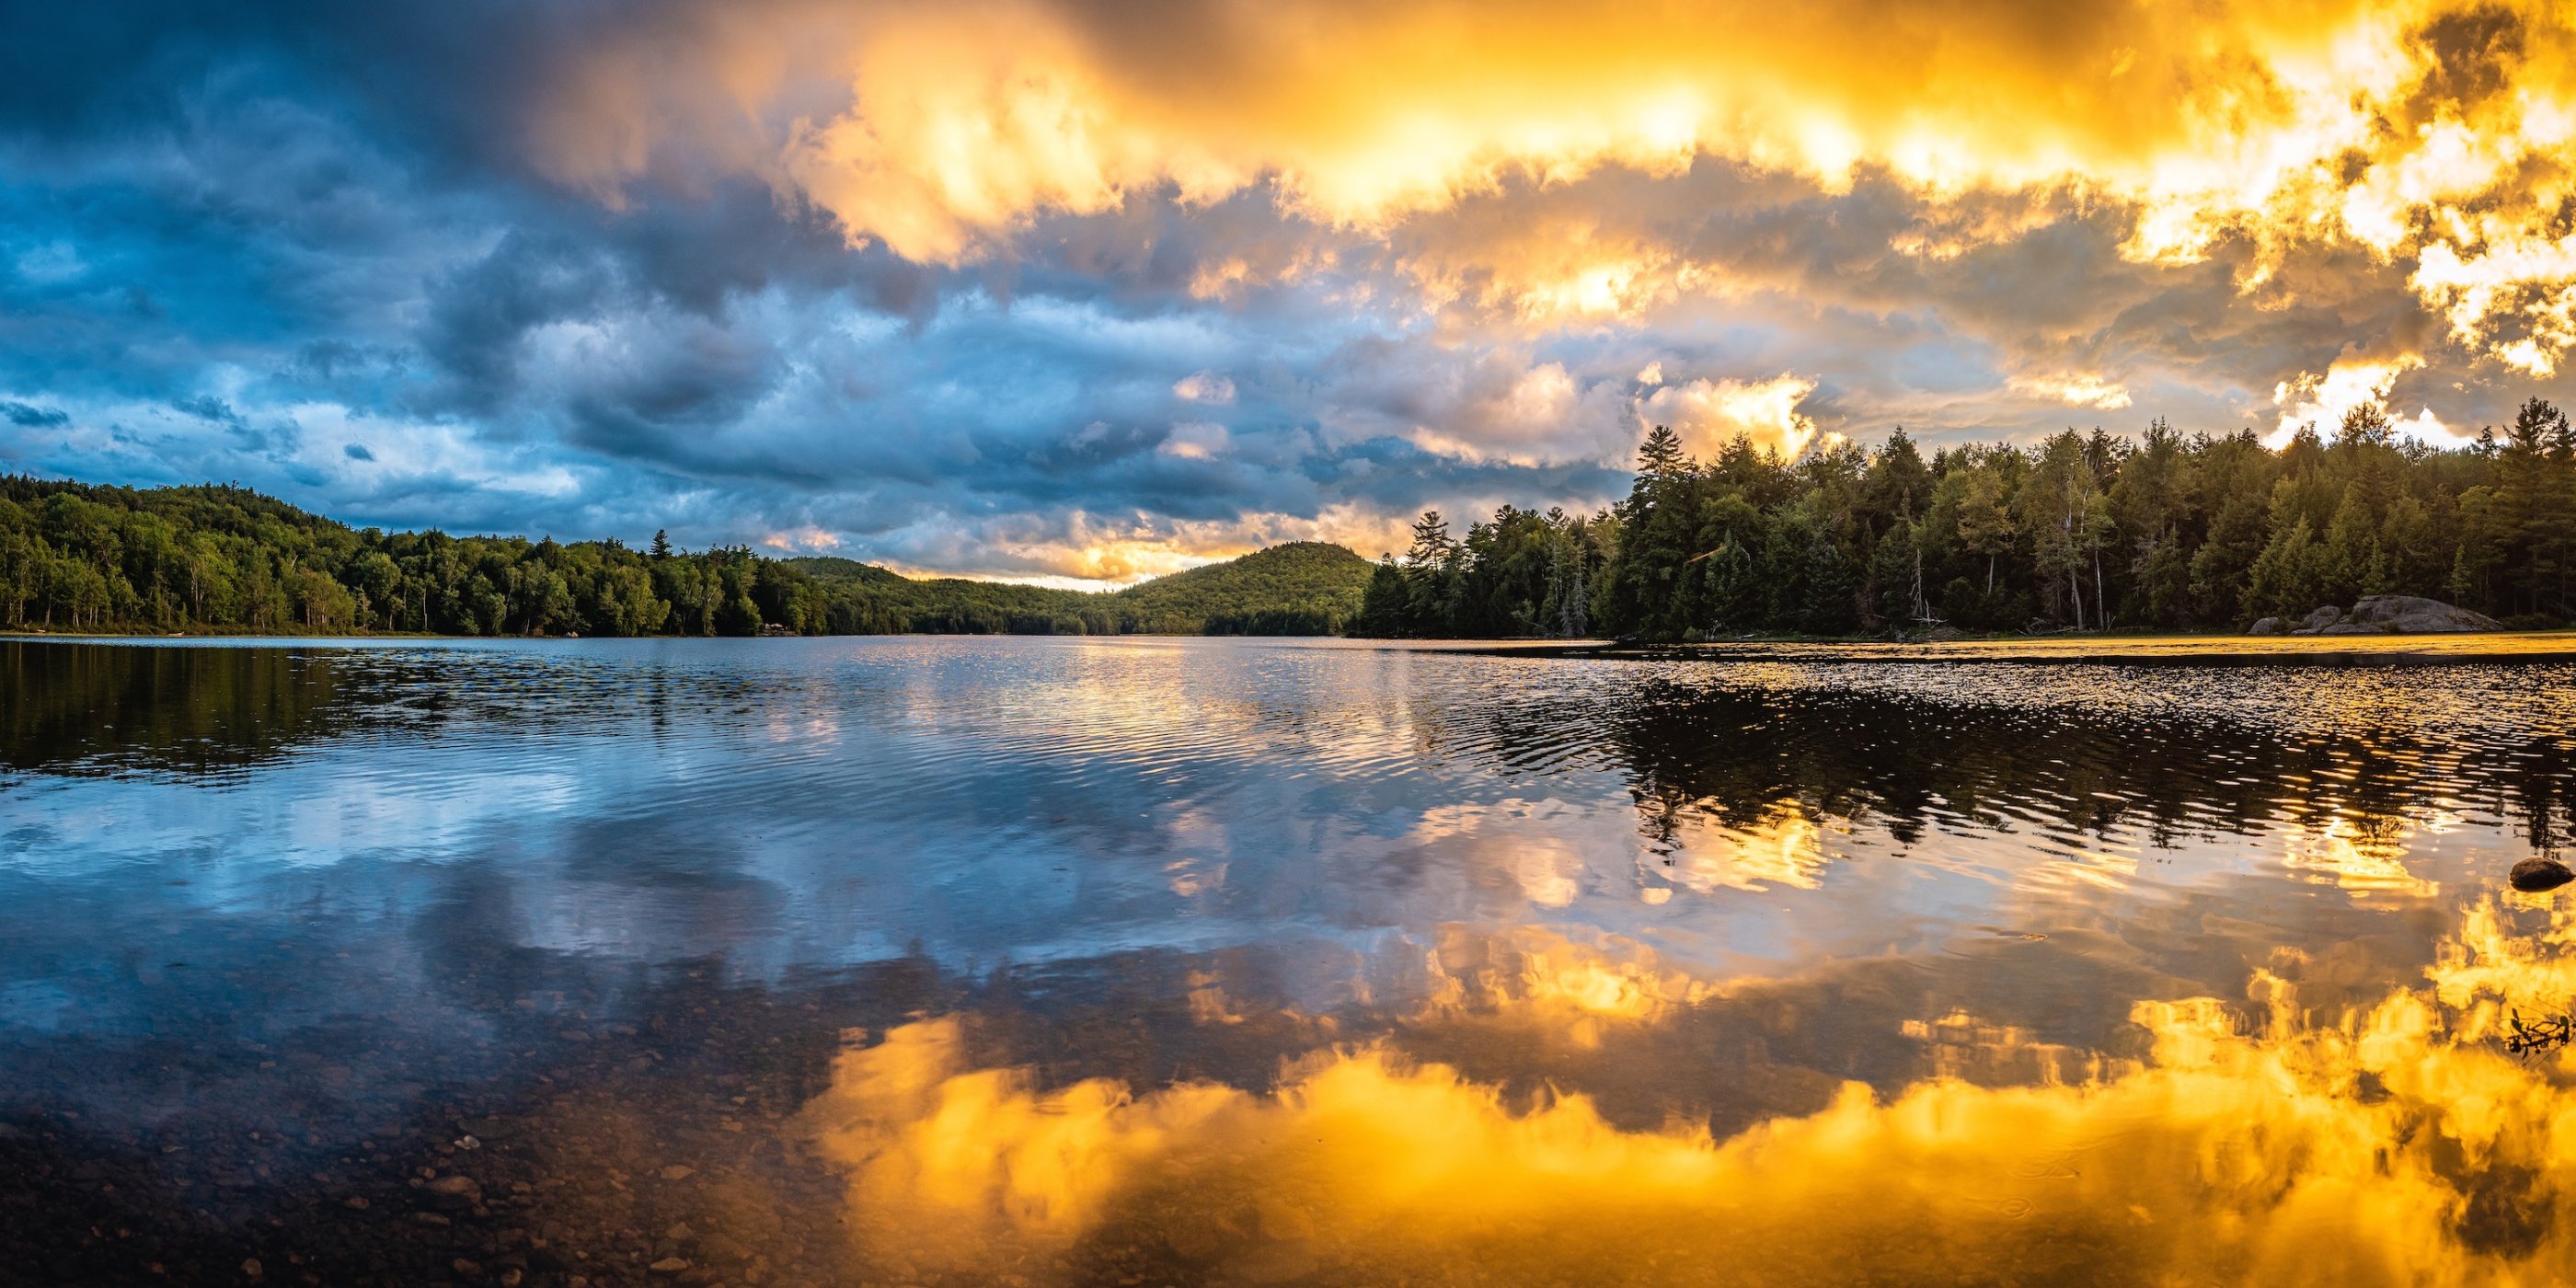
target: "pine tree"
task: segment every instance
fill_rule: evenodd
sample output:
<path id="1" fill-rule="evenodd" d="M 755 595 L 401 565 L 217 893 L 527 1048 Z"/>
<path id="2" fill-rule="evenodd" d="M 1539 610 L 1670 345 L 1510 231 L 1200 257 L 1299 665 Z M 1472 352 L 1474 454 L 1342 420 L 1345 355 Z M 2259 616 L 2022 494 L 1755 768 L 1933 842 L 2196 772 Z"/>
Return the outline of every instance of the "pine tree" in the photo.
<path id="1" fill-rule="evenodd" d="M 2275 537 L 2254 562 L 2246 598 L 2248 616 L 2276 615 L 2297 618 L 2323 604 L 2326 563 L 2324 549 L 2303 517 L 2294 520 L 2289 530 Z"/>
<path id="2" fill-rule="evenodd" d="M 1412 524 L 1412 542 L 1405 560 L 1408 568 L 1419 570 L 1436 567 L 1446 560 L 1454 545 L 1445 520 L 1436 509 L 1427 511 Z"/>
<path id="3" fill-rule="evenodd" d="M 1641 474 L 1649 477 L 1660 478 L 1681 473 L 1687 464 L 1679 437 L 1668 426 L 1656 425 L 1651 428 L 1641 445 L 1639 453 L 1639 469 Z"/>
<path id="4" fill-rule="evenodd" d="M 2393 427 L 2385 407 L 2374 401 L 2365 403 L 2346 412 L 2337 428 L 2335 442 L 2338 447 L 2353 446 L 2390 446 L 2394 441 Z"/>
<path id="5" fill-rule="evenodd" d="M 1992 596 L 1998 558 L 2012 549 L 2018 532 L 2001 472 L 1990 464 L 1982 464 L 1968 474 L 1958 510 L 1957 531 L 1962 544 L 1973 553 L 1985 556 L 1985 594 Z"/>
<path id="6" fill-rule="evenodd" d="M 2348 486 L 2328 527 L 2325 540 L 2325 557 L 2328 579 L 2318 590 L 2323 603 L 2349 604 L 2364 594 L 2373 593 L 2366 588 L 2381 552 L 2376 525 L 2362 496 L 2359 483 Z"/>

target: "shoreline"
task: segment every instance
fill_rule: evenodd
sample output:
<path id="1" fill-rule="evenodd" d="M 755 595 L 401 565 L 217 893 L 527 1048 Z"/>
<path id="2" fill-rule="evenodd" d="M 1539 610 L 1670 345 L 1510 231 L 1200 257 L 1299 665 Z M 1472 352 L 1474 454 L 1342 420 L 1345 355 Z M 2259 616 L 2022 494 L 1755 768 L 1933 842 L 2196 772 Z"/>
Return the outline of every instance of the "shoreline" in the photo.
<path id="1" fill-rule="evenodd" d="M 1785 640 L 1650 644 L 1587 641 L 1551 642 L 1490 650 L 1498 655 L 1605 659 L 1873 663 L 1904 665 L 1994 664 L 2232 667 L 2364 667 L 2576 664 L 2576 629 L 2532 632 L 2310 637 L 2207 635 L 2050 637 L 1929 642 Z"/>
<path id="2" fill-rule="evenodd" d="M 1911 643 L 1881 640 L 1781 639 L 1648 644 L 1607 640 L 1500 640 L 1378 639 L 1351 636 L 1122 634 L 1118 635 L 1029 635 L 942 633 L 786 636 L 481 636 L 404 633 L 351 635 L 81 634 L 0 631 L 0 641 L 137 646 L 341 647 L 429 643 L 582 644 L 606 641 L 959 639 L 1214 640 L 1330 641 L 1355 646 L 1530 659 L 1946 665 L 1972 664 L 2227 667 L 2390 667 L 2576 664 L 2576 628 L 2551 631 L 2330 637 L 2192 635 L 1993 638 Z"/>

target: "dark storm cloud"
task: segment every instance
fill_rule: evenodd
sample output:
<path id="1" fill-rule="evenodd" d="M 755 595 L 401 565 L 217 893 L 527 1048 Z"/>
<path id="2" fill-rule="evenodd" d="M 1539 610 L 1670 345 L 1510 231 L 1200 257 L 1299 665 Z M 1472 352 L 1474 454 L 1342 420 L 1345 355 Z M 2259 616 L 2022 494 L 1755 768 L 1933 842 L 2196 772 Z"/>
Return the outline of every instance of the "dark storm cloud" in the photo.
<path id="1" fill-rule="evenodd" d="M 68 414 L 57 408 L 42 408 L 19 402 L 0 403 L 0 415 L 4 415 L 11 423 L 22 427 L 39 428 L 56 428 L 67 424 L 69 420 Z"/>
<path id="2" fill-rule="evenodd" d="M 1158 270 L 1120 262 L 1123 230 L 1070 230 L 1063 253 L 972 273 L 927 268 L 850 246 L 830 221 L 737 175 L 635 196 L 617 209 L 527 179 L 488 137 L 517 128 L 506 53 L 561 38 L 561 22 L 471 6 L 434 34 L 413 18 L 172 6 L 131 25 L 66 20 L 22 29 L 47 53 L 43 93 L 11 99 L 6 147 L 28 162 L 7 187 L 13 353 L 0 361 L 0 386 L 77 408 L 11 416 L 19 427 L 63 432 L 13 445 L 12 459 L 36 468 L 143 483 L 233 476 L 356 519 L 469 526 L 637 531 L 675 519 L 699 541 L 745 539 L 828 519 L 827 530 L 868 535 L 958 515 L 974 520 L 1082 509 L 1206 522 L 1332 503 L 1293 443 L 1262 465 L 1181 459 L 1156 450 L 1189 413 L 1169 392 L 1181 375 L 1244 356 L 1242 336 L 1151 324 L 1183 305 L 1191 259 L 1166 250 Z M 1305 435 L 1312 412 L 1303 398 L 1235 406 L 1238 445 Z M 1188 226 L 1168 205 L 1138 213 L 1166 230 Z M 344 420 L 394 440 L 341 441 Z"/>

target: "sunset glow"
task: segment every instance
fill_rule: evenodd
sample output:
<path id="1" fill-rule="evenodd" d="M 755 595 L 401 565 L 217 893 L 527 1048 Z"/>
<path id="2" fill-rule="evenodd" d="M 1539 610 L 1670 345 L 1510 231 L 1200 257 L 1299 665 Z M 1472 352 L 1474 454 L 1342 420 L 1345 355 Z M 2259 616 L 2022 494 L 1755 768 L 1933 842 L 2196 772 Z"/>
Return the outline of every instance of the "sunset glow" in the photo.
<path id="1" fill-rule="evenodd" d="M 22 409 L 8 462 L 80 475 L 231 477 L 384 524 L 427 523 L 459 479 L 548 479 L 542 523 L 792 546 L 923 571 L 1109 586 L 1251 548 L 1290 528 L 1388 531 L 1424 508 L 1481 515 L 1506 498 L 1585 508 L 1614 498 L 1639 433 L 1669 423 L 1697 453 L 1738 435 L 1792 456 L 1835 434 L 1871 445 L 1900 423 L 1926 442 L 2029 441 L 2065 426 L 2288 434 L 2370 404 L 2430 446 L 2465 444 L 2532 394 L 2560 397 L 2576 328 L 2576 19 L 2555 3 L 1906 4 L 1579 7 L 1423 1 L 1126 7 L 1065 0 L 760 0 L 548 18 L 484 14 L 446 36 L 515 55 L 472 70 L 398 23 L 336 27 L 321 38 L 418 64 L 402 77 L 288 94 L 299 54 L 248 29 L 190 37 L 168 120 L 98 126 L 76 167 L 49 124 L 21 133 L 11 312 L 44 322 L 0 371 L 0 400 Z M 249 224 L 56 215 L 51 192 L 178 209 L 231 183 Z M 133 268 L 176 258 L 278 274 L 264 284 L 134 280 Z M 126 325 L 172 334 L 109 354 L 94 338 L 128 285 L 152 295 Z"/>
<path id="2" fill-rule="evenodd" d="M 1731 1282 L 1860 1282 L 1945 1276 L 1962 1266 L 2004 1264 L 2069 1273 L 2107 1257 L 2148 1279 L 2374 1284 L 2519 1282 L 2572 1252 L 2560 1220 L 2576 1190 L 2564 1056 L 2519 1062 L 2492 1045 L 2505 1013 L 2565 986 L 2563 915 L 2538 937 L 2505 935 L 2488 907 L 2443 945 L 2429 985 L 2322 1014 L 2280 973 L 2255 970 L 2246 997 L 2139 1001 L 2130 1012 L 2136 1056 L 2075 1053 L 1960 1013 L 1907 1022 L 1903 1033 L 1924 1047 L 1928 1076 L 1885 1098 L 1848 1083 L 1813 1114 L 1783 1118 L 1722 1142 L 1691 1126 L 1622 1130 L 1580 1094 L 1516 1100 L 1448 1069 L 1371 1048 L 1318 1052 L 1290 1064 L 1274 1094 L 1192 1083 L 1142 1094 L 1103 1080 L 1044 1090 L 1016 1070 L 962 1068 L 958 1021 L 923 1020 L 843 1057 L 812 1122 L 849 1177 L 860 1237 L 942 1270 L 991 1270 L 998 1249 L 1060 1250 L 1083 1238 L 1185 1239 L 1190 1229 L 1227 1229 L 1228 1256 L 1250 1274 L 1273 1262 L 1370 1280 L 1463 1265 L 1513 1278 L 1661 1279 L 1677 1264 Z M 1618 968 L 1593 965 L 1572 990 L 1542 986 L 1499 1001 L 1588 1022 L 1591 1010 L 1653 1022 Z M 2288 953 L 2275 965 L 2296 975 L 2308 963 Z"/>
<path id="3" fill-rule="evenodd" d="M 112 1285 L 750 1286 L 2055 1285 L 2543 1288 L 2576 1265 L 2576 0 L 378 0 L 0 2 L 0 1065 L 0 1280 Z"/>

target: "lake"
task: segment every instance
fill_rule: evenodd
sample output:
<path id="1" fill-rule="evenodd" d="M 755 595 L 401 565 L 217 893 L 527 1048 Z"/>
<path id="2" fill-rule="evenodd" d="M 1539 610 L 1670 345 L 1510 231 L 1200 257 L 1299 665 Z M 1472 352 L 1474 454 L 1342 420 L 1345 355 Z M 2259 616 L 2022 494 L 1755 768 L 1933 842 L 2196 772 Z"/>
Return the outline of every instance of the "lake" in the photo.
<path id="1" fill-rule="evenodd" d="M 0 643 L 0 1280 L 165 1283 L 2549 1283 L 2576 1263 L 2576 1060 L 2554 1033 L 2576 995 L 2576 897 L 2508 891 L 2506 868 L 2569 842 L 2576 780 L 2576 669 L 2559 662 L 2356 669 L 1541 657 L 1331 641 L 898 638 L 722 641 Z"/>

